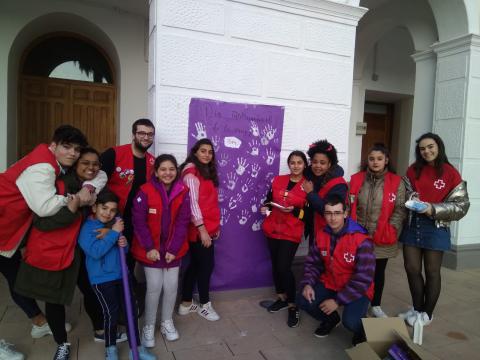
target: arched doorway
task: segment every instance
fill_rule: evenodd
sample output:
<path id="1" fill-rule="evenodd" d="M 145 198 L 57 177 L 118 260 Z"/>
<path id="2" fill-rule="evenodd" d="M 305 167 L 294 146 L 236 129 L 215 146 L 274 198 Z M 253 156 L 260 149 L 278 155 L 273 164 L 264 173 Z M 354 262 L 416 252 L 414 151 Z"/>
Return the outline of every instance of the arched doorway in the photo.
<path id="1" fill-rule="evenodd" d="M 19 110 L 17 138 L 17 151 L 20 158 L 34 148 L 39 143 L 49 141 L 54 129 L 61 124 L 70 124 L 82 130 L 88 138 L 90 144 L 101 152 L 116 143 L 116 123 L 115 119 L 116 97 L 115 77 L 111 62 L 101 49 L 90 41 L 75 34 L 62 33 L 47 35 L 33 42 L 27 49 L 22 58 L 19 80 Z"/>

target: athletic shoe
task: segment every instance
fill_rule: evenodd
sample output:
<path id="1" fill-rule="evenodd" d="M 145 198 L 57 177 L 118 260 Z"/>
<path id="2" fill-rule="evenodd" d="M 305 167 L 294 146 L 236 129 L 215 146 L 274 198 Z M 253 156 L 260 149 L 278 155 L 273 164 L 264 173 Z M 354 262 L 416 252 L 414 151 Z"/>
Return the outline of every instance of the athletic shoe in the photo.
<path id="1" fill-rule="evenodd" d="M 419 312 L 415 311 L 413 313 L 405 319 L 408 325 L 413 327 L 416 321 L 419 314 Z"/>
<path id="2" fill-rule="evenodd" d="M 409 200 L 405 202 L 405 207 L 409 209 L 418 213 L 423 213 L 427 210 L 428 206 L 426 203 L 418 200 Z"/>
<path id="3" fill-rule="evenodd" d="M 398 318 L 399 317 L 404 320 L 405 320 L 409 317 L 415 314 L 416 313 L 413 307 L 411 307 L 406 311 L 398 314 Z"/>
<path id="4" fill-rule="evenodd" d="M 117 332 L 116 337 L 116 343 L 120 343 L 128 340 L 127 334 L 123 332 Z M 97 342 L 105 342 L 104 333 L 103 334 L 99 334 L 95 332 L 94 333 L 94 341 Z"/>
<path id="5" fill-rule="evenodd" d="M 216 321 L 220 319 L 220 317 L 214 309 L 211 304 L 211 301 L 207 303 L 199 306 L 197 310 L 197 313 L 204 318 L 210 321 Z"/>
<path id="6" fill-rule="evenodd" d="M 187 315 L 190 314 L 188 313 L 197 312 L 199 307 L 192 299 L 192 303 L 188 306 L 184 306 L 181 302 L 178 308 L 178 314 L 181 315 Z"/>
<path id="7" fill-rule="evenodd" d="M 157 358 L 154 354 L 150 353 L 144 346 L 138 346 L 138 351 L 139 359 L 142 360 L 156 360 Z M 133 360 L 133 356 L 131 350 L 129 352 L 129 359 L 132 360 Z"/>
<path id="8" fill-rule="evenodd" d="M 53 360 L 69 360 L 70 358 L 70 343 L 65 343 L 58 345 L 56 352 L 54 356 Z"/>
<path id="9" fill-rule="evenodd" d="M 422 326 L 426 326 L 430 325 L 433 319 L 433 315 L 431 319 L 426 312 L 421 312 L 419 317 L 415 319 L 415 320 L 411 326 L 413 326 L 415 325 L 415 321 L 420 321 Z"/>
<path id="10" fill-rule="evenodd" d="M 298 308 L 294 306 L 288 308 L 288 317 L 287 324 L 290 328 L 294 328 L 299 326 L 299 318 L 300 314 Z"/>
<path id="11" fill-rule="evenodd" d="M 340 324 L 340 318 L 339 313 L 335 311 L 324 321 L 321 323 L 319 327 L 315 330 L 314 335 L 315 336 L 319 338 L 327 337 L 334 328 Z"/>
<path id="12" fill-rule="evenodd" d="M 3 339 L 0 339 L 0 360 L 24 360 L 24 356 L 22 353 L 15 351 L 15 350 L 12 344 L 8 343 Z"/>
<path id="13" fill-rule="evenodd" d="M 372 306 L 371 309 L 371 313 L 374 317 L 379 318 L 388 318 L 388 317 L 385 313 L 380 306 Z"/>
<path id="14" fill-rule="evenodd" d="M 151 348 L 155 346 L 155 325 L 146 325 L 143 327 L 142 334 L 142 339 L 141 343 L 147 348 Z"/>
<path id="15" fill-rule="evenodd" d="M 112 345 L 106 348 L 105 349 L 105 359 L 108 360 L 118 360 L 118 351 L 116 345 Z"/>
<path id="16" fill-rule="evenodd" d="M 170 341 L 174 341 L 178 339 L 179 339 L 179 334 L 174 325 L 173 320 L 169 319 L 171 320 L 166 320 L 161 322 L 161 327 L 160 329 L 162 334 L 164 334 L 167 340 Z"/>
<path id="17" fill-rule="evenodd" d="M 53 334 L 47 322 L 40 326 L 39 326 L 32 324 L 32 328 L 31 333 L 32 338 L 37 339 L 43 337 L 47 335 L 53 335 Z M 67 333 L 71 331 L 72 327 L 70 323 L 65 323 L 65 328 Z"/>
<path id="18" fill-rule="evenodd" d="M 288 307 L 288 302 L 286 301 L 284 301 L 279 298 L 271 305 L 267 308 L 267 311 L 271 313 L 274 313 L 284 309 L 287 309 Z"/>

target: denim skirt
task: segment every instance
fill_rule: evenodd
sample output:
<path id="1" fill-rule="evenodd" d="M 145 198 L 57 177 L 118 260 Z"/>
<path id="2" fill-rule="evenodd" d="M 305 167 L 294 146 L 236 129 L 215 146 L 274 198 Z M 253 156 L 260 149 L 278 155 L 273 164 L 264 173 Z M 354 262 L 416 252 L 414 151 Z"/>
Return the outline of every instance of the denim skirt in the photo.
<path id="1" fill-rule="evenodd" d="M 413 246 L 426 249 L 433 250 L 448 251 L 451 247 L 451 239 L 449 227 L 438 227 L 435 225 L 435 221 L 424 215 L 420 214 L 413 214 L 410 224 L 407 223 L 403 229 L 399 241 L 405 245 Z"/>

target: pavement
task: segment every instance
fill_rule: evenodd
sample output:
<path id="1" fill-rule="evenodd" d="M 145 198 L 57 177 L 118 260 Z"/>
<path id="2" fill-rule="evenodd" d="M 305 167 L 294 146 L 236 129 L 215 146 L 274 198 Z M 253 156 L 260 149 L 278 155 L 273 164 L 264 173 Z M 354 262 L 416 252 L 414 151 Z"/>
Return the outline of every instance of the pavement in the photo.
<path id="1" fill-rule="evenodd" d="M 258 305 L 260 301 L 274 298 L 273 288 L 252 289 L 218 292 L 212 292 L 212 303 L 222 318 L 216 322 L 210 322 L 193 313 L 186 316 L 174 315 L 174 321 L 181 338 L 173 343 L 164 340 L 157 326 L 155 348 L 151 350 L 162 360 L 207 360 L 212 359 L 253 360 L 348 359 L 345 349 L 351 347 L 351 334 L 340 325 L 328 337 L 320 339 L 312 335 L 318 323 L 305 313 L 301 314 L 299 328 L 288 328 L 286 324 L 287 311 L 271 314 Z M 431 326 L 425 327 L 423 348 L 441 359 L 480 359 L 480 269 L 457 271 L 442 268 L 442 291 Z M 15 345 L 30 360 L 52 359 L 56 346 L 51 335 L 35 340 L 30 337 L 31 324 L 24 314 L 11 300 L 4 277 L 0 277 L 0 337 Z M 72 360 L 95 360 L 104 358 L 104 345 L 94 342 L 90 323 L 84 311 L 80 294 L 76 293 L 73 304 L 67 308 L 67 320 L 72 323 L 73 329 L 69 335 L 69 341 L 72 345 Z M 390 260 L 387 266 L 386 283 L 382 303 L 383 310 L 392 317 L 409 306 L 410 297 L 402 258 L 400 254 L 396 259 Z M 121 343 L 119 347 L 120 359 L 128 359 L 128 343 Z M 300 274 L 302 269 L 298 265 L 296 273 Z"/>

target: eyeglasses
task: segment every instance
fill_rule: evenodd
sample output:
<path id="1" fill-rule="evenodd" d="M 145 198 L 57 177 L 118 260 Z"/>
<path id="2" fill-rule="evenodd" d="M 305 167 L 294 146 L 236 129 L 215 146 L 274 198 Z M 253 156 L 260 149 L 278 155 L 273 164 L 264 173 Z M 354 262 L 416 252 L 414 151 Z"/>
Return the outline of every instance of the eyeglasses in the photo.
<path id="1" fill-rule="evenodd" d="M 342 211 L 337 211 L 333 212 L 329 211 L 325 211 L 324 213 L 324 217 L 339 217 L 343 215 L 345 213 Z"/>
<path id="2" fill-rule="evenodd" d="M 96 161 L 92 161 L 82 160 L 78 162 L 80 165 L 88 167 L 89 166 L 96 167 L 94 168 L 99 168 L 101 166 L 100 162 Z"/>
<path id="3" fill-rule="evenodd" d="M 146 133 L 148 132 L 138 131 L 140 132 L 136 132 L 136 136 L 137 135 L 143 138 L 148 137 L 148 138 L 152 138 L 156 135 L 155 134 L 154 132 L 150 132 Z"/>

